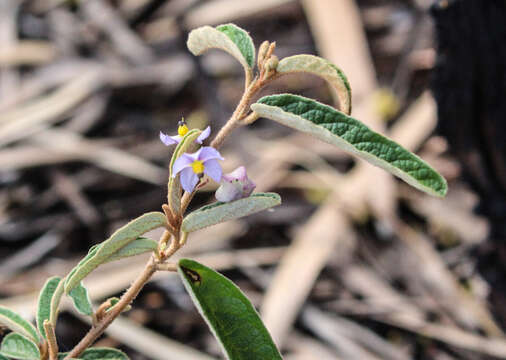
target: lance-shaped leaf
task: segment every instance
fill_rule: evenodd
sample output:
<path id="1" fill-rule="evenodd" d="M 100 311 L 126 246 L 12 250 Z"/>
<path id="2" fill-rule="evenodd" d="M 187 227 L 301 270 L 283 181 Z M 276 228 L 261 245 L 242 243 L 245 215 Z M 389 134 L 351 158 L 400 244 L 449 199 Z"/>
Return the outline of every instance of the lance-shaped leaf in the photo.
<path id="1" fill-rule="evenodd" d="M 93 348 L 89 348 L 84 351 L 79 357 L 80 360 L 127 360 L 129 359 L 126 354 L 119 350 L 111 348 L 101 347 L 95 347 Z M 68 353 L 58 353 L 58 360 L 63 360 Z"/>
<path id="2" fill-rule="evenodd" d="M 255 62 L 255 48 L 252 40 L 246 31 L 233 24 L 226 24 L 213 28 L 209 26 L 205 26 L 192 30 L 189 35 L 187 43 L 188 49 L 196 56 L 201 54 L 212 48 L 217 48 L 226 51 L 237 59 L 244 68 L 247 73 L 250 75 Z"/>
<path id="3" fill-rule="evenodd" d="M 262 98 L 250 107 L 260 115 L 301 131 L 308 133 L 321 140 L 339 147 L 365 160 L 390 172 L 420 190 L 435 196 L 445 196 L 447 189 L 447 184 L 445 179 L 429 165 L 417 156 L 393 141 L 373 131 L 357 120 L 329 106 L 320 103 L 314 100 L 290 94 L 280 94 Z"/>
<path id="4" fill-rule="evenodd" d="M 93 308 L 87 290 L 82 283 L 80 283 L 70 291 L 69 295 L 72 299 L 74 305 L 78 312 L 84 315 L 91 316 L 93 313 Z"/>
<path id="5" fill-rule="evenodd" d="M 40 360 L 40 353 L 37 345 L 29 339 L 17 333 L 10 333 L 3 338 L 0 348 L 0 354 L 11 358 L 23 360 Z"/>
<path id="6" fill-rule="evenodd" d="M 276 69 L 277 73 L 282 74 L 286 74 L 303 72 L 312 74 L 321 77 L 329 83 L 335 91 L 339 101 L 340 109 L 346 114 L 351 114 L 352 102 L 352 94 L 350 85 L 345 75 L 338 67 L 327 60 L 317 56 L 305 54 L 300 54 L 284 58 L 280 60 Z"/>
<path id="7" fill-rule="evenodd" d="M 203 207 L 194 211 L 185 217 L 183 220 L 181 229 L 185 232 L 189 232 L 194 231 L 223 222 L 243 217 L 281 204 L 281 199 L 279 195 L 275 193 L 256 193 L 248 197 L 226 203 L 222 202 L 217 202 Z"/>
<path id="8" fill-rule="evenodd" d="M 51 307 L 58 304 L 59 304 L 59 299 L 53 305 L 53 297 L 59 297 L 61 298 L 63 287 L 59 286 L 62 281 L 61 277 L 55 276 L 48 279 L 44 285 L 39 295 L 37 313 L 36 320 L 38 329 L 40 333 L 45 338 L 47 338 L 44 327 L 44 321 L 48 319 L 51 323 L 51 318 L 55 319 L 56 315 L 51 316 L 52 313 L 57 312 L 57 308 Z M 56 325 L 52 323 L 53 327 Z"/>
<path id="9" fill-rule="evenodd" d="M 196 129 L 192 129 L 182 138 L 180 142 L 176 147 L 173 153 L 170 163 L 169 167 L 170 177 L 169 175 L 168 192 L 169 206 L 171 211 L 174 215 L 178 215 L 180 212 L 181 203 L 182 189 L 180 182 L 180 175 L 178 174 L 174 177 L 172 176 L 173 172 L 173 166 L 175 161 L 182 155 L 187 152 L 191 153 L 192 152 L 196 151 L 199 146 L 195 141 L 202 132 L 201 130 Z"/>
<path id="10" fill-rule="evenodd" d="M 115 253 L 110 256 L 106 261 L 109 262 L 120 260 L 127 257 L 131 257 L 148 252 L 156 251 L 158 247 L 158 243 L 154 240 L 148 238 L 140 237 L 119 250 Z"/>
<path id="11" fill-rule="evenodd" d="M 247 299 L 236 285 L 222 275 L 207 267 L 195 261 L 187 259 L 180 259 L 178 265 L 178 272 L 187 291 L 190 295 L 195 305 L 205 320 L 222 347 L 228 359 L 235 360 L 258 359 L 281 359 L 279 352 L 251 302 Z"/>
<path id="12" fill-rule="evenodd" d="M 143 234 L 149 231 L 166 225 L 166 218 L 164 214 L 160 212 L 149 212 L 131 221 L 116 231 L 106 240 L 99 245 L 91 249 L 88 254 L 69 274 L 65 282 L 65 291 L 67 294 L 75 287 L 92 271 L 101 264 L 105 262 L 112 256 L 121 249 L 137 239 Z"/>
<path id="13" fill-rule="evenodd" d="M 40 339 L 36 329 L 32 324 L 13 311 L 5 307 L 0 306 L 0 325 L 6 327 L 15 332 L 23 335 L 27 337 L 37 343 L 41 340 Z"/>

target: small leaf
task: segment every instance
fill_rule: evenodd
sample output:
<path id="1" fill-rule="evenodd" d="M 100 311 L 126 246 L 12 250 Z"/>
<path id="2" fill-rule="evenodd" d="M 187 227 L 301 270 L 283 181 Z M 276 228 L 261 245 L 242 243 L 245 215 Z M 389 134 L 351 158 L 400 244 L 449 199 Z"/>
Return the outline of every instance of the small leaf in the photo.
<path id="1" fill-rule="evenodd" d="M 50 320 L 52 311 L 51 307 L 52 303 L 53 297 L 57 291 L 59 285 L 62 280 L 60 277 L 56 276 L 48 279 L 46 282 L 39 295 L 37 313 L 36 320 L 38 329 L 40 333 L 45 338 L 47 338 L 45 332 L 43 324 L 45 320 Z M 59 295 L 61 298 L 61 290 Z M 52 324 L 53 326 L 56 324 Z M 58 294 L 55 295 L 58 296 Z"/>
<path id="2" fill-rule="evenodd" d="M 182 231 L 187 232 L 194 231 L 223 222 L 243 217 L 281 204 L 281 199 L 279 195 L 275 193 L 256 193 L 248 197 L 226 203 L 218 202 L 208 205 L 194 211 L 185 217 L 182 223 Z"/>
<path id="3" fill-rule="evenodd" d="M 19 333 L 27 337 L 37 343 L 40 341 L 39 334 L 38 336 L 37 330 L 32 324 L 24 319 L 19 315 L 13 311 L 5 307 L 0 306 L 0 325 L 2 325 L 17 333 Z"/>
<path id="4" fill-rule="evenodd" d="M 141 236 L 143 234 L 149 231 L 166 225 L 166 218 L 164 214 L 160 212 L 149 212 L 131 221 L 116 231 L 106 240 L 97 246 L 91 248 L 87 256 L 70 272 L 65 281 L 65 291 L 67 294 L 75 287 L 92 271 L 101 264 L 105 262 L 118 251 Z"/>
<path id="5" fill-rule="evenodd" d="M 72 299 L 75 307 L 78 311 L 80 313 L 84 315 L 91 316 L 93 315 L 93 308 L 87 290 L 81 282 L 79 285 L 75 287 L 70 291 L 69 295 Z"/>
<path id="6" fill-rule="evenodd" d="M 348 115 L 351 114 L 352 102 L 352 94 L 350 85 L 344 73 L 336 66 L 327 60 L 317 56 L 305 54 L 301 54 L 284 58 L 279 61 L 276 71 L 280 74 L 286 74 L 302 72 L 309 73 L 321 77 L 329 83 L 336 92 L 338 98 L 341 111 Z"/>
<path id="7" fill-rule="evenodd" d="M 255 60 L 255 49 L 251 38 L 246 31 L 232 24 L 227 24 L 213 28 L 209 26 L 205 26 L 192 30 L 189 35 L 187 43 L 188 48 L 192 54 L 197 56 L 202 54 L 212 48 L 217 48 L 225 51 L 236 58 L 241 64 L 247 73 L 251 73 Z"/>
<path id="8" fill-rule="evenodd" d="M 4 337 L 1 344 L 0 349 L 1 354 L 10 358 L 25 360 L 40 360 L 40 353 L 38 348 L 36 344 L 27 338 L 17 333 L 10 333 Z"/>
<path id="9" fill-rule="evenodd" d="M 237 286 L 224 276 L 205 266 L 195 261 L 187 259 L 179 260 L 178 272 L 186 289 L 200 313 L 206 321 L 212 332 L 219 342 L 228 359 L 234 360 L 259 359 L 281 359 L 280 354 L 252 304 L 243 294 Z"/>
<path id="10" fill-rule="evenodd" d="M 373 131 L 357 120 L 329 106 L 320 103 L 314 100 L 290 94 L 281 94 L 261 98 L 250 107 L 260 115 L 290 127 L 310 134 L 319 139 L 343 149 L 369 162 L 390 172 L 416 188 L 429 194 L 437 196 L 445 196 L 447 189 L 447 184 L 445 179 L 429 165 L 420 158 L 393 141 Z"/>
<path id="11" fill-rule="evenodd" d="M 244 30 L 234 24 L 229 23 L 229 24 L 220 25 L 216 27 L 217 30 L 222 32 L 230 38 L 239 49 L 250 68 L 253 68 L 255 63 L 255 48 L 252 40 L 248 33 Z"/>
<path id="12" fill-rule="evenodd" d="M 171 212 L 175 215 L 178 215 L 180 213 L 182 190 L 179 178 L 181 176 L 178 174 L 174 177 L 172 177 L 173 166 L 176 159 L 182 155 L 187 152 L 190 153 L 196 151 L 199 145 L 194 142 L 203 131 L 196 129 L 192 129 L 182 138 L 180 142 L 176 147 L 174 151 L 170 163 L 169 168 L 170 176 L 169 174 L 168 192 L 169 204 Z"/>
<path id="13" fill-rule="evenodd" d="M 106 262 L 110 262 L 120 260 L 124 258 L 129 257 L 135 256 L 144 253 L 154 251 L 158 248 L 158 243 L 154 240 L 148 238 L 140 237 L 119 250 L 108 258 Z"/>

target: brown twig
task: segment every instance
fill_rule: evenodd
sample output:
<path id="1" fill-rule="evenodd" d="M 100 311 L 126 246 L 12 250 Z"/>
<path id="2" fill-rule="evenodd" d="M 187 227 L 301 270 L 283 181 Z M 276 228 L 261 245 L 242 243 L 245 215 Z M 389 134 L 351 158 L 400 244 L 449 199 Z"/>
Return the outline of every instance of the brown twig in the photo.
<path id="1" fill-rule="evenodd" d="M 55 334 L 53 325 L 48 321 L 50 320 L 45 320 L 43 325 L 46 334 L 49 353 L 49 359 L 52 360 L 57 360 L 58 358 L 58 347 Z"/>

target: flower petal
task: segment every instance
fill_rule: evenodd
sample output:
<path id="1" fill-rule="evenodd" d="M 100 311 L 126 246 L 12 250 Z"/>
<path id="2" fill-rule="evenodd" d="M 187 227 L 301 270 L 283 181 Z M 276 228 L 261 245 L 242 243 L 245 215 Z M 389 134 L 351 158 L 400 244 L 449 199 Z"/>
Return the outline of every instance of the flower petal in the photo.
<path id="1" fill-rule="evenodd" d="M 175 177 L 177 173 L 178 173 L 184 169 L 190 167 L 194 160 L 194 158 L 191 154 L 184 153 L 178 158 L 176 160 L 173 165 L 172 173 L 172 177 Z"/>
<path id="2" fill-rule="evenodd" d="M 195 174 L 191 168 L 186 168 L 181 171 L 180 177 L 180 181 L 182 186 L 185 191 L 191 193 L 194 189 L 199 180 L 198 176 Z"/>
<path id="3" fill-rule="evenodd" d="M 180 139 L 176 139 L 179 137 L 177 136 L 170 136 L 166 134 L 165 134 L 160 131 L 160 136 L 159 134 L 160 139 L 164 145 L 168 146 L 179 143 L 180 141 Z"/>
<path id="4" fill-rule="evenodd" d="M 204 162 L 204 173 L 210 177 L 216 182 L 220 182 L 222 174 L 222 170 L 220 165 L 217 160 L 213 159 L 211 159 Z"/>
<path id="5" fill-rule="evenodd" d="M 211 130 L 210 126 L 208 126 L 198 137 L 195 141 L 196 142 L 199 144 L 202 144 L 203 140 L 204 140 L 210 136 Z"/>
<path id="6" fill-rule="evenodd" d="M 231 172 L 227 174 L 223 175 L 223 179 L 230 182 L 235 180 L 242 181 L 250 181 L 247 177 L 246 169 L 244 166 L 240 166 Z"/>
<path id="7" fill-rule="evenodd" d="M 204 147 L 203 147 L 197 152 L 198 154 L 198 160 L 205 162 L 212 159 L 217 159 L 224 160 L 224 159 L 221 155 L 215 148 L 208 146 Z"/>

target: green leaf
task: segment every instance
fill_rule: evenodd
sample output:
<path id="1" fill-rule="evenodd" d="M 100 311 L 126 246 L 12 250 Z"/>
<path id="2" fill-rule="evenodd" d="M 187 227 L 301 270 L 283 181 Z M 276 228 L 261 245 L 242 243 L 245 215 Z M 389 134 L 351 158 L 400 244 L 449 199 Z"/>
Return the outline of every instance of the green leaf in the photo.
<path id="1" fill-rule="evenodd" d="M 158 247 L 158 243 L 154 240 L 148 238 L 140 237 L 119 250 L 115 253 L 110 256 L 107 260 L 109 262 L 120 260 L 124 258 L 129 257 L 135 256 L 143 253 L 155 251 Z"/>
<path id="2" fill-rule="evenodd" d="M 39 295 L 37 313 L 36 319 L 39 332 L 45 338 L 47 338 L 44 327 L 44 321 L 47 320 L 51 321 L 51 314 L 57 311 L 57 307 L 52 309 L 53 299 L 54 296 L 61 298 L 63 288 L 61 286 L 59 291 L 58 288 L 62 280 L 59 276 L 55 276 L 48 279 L 42 289 Z M 55 317 L 53 314 L 53 320 Z M 57 302 L 59 305 L 59 300 Z M 53 326 L 56 325 L 52 323 Z"/>
<path id="3" fill-rule="evenodd" d="M 255 48 L 252 40 L 248 33 L 244 30 L 234 24 L 229 23 L 229 24 L 220 25 L 215 28 L 220 31 L 229 37 L 234 43 L 240 51 L 248 64 L 250 68 L 253 68 L 255 63 Z"/>
<path id="4" fill-rule="evenodd" d="M 445 196 L 447 189 L 447 184 L 445 179 L 429 165 L 417 156 L 393 141 L 373 131 L 357 120 L 329 106 L 320 103 L 314 100 L 290 94 L 281 94 L 261 98 L 250 107 L 261 116 L 268 118 L 295 129 L 308 133 L 321 140 L 339 147 L 365 160 L 390 172 L 416 188 L 429 194 L 437 196 Z"/>
<path id="5" fill-rule="evenodd" d="M 166 225 L 166 218 L 164 214 L 160 212 L 149 212 L 131 221 L 116 231 L 106 240 L 97 246 L 91 248 L 87 256 L 70 272 L 65 281 L 65 291 L 67 294 L 75 287 L 92 271 L 101 264 L 108 261 L 115 253 L 137 239 L 143 234 L 149 231 Z"/>
<path id="6" fill-rule="evenodd" d="M 127 360 L 129 359 L 126 354 L 119 350 L 111 348 L 99 347 L 95 347 L 93 348 L 88 348 L 80 355 L 79 359 L 82 360 Z M 58 353 L 58 360 L 63 360 L 68 353 Z"/>
<path id="7" fill-rule="evenodd" d="M 205 26 L 192 30 L 189 35 L 187 43 L 188 48 L 192 54 L 197 56 L 202 54 L 212 48 L 217 48 L 225 51 L 236 58 L 241 64 L 247 73 L 251 74 L 252 69 L 255 61 L 255 49 L 251 38 L 246 31 L 232 24 L 226 24 L 213 28 L 209 26 Z"/>
<path id="8" fill-rule="evenodd" d="M 280 60 L 276 69 L 277 73 L 282 74 L 286 74 L 303 72 L 312 74 L 321 77 L 329 83 L 336 92 L 338 98 L 341 111 L 348 115 L 351 114 L 352 102 L 352 94 L 350 85 L 345 75 L 338 67 L 327 60 L 317 56 L 305 54 L 301 54 L 284 58 Z"/>
<path id="9" fill-rule="evenodd" d="M 0 360 L 10 360 L 8 358 L 0 354 Z"/>
<path id="10" fill-rule="evenodd" d="M 70 291 L 69 295 L 72 299 L 75 307 L 78 311 L 80 313 L 84 315 L 91 316 L 93 315 L 93 308 L 87 290 L 82 283 L 80 283 Z"/>
<path id="11" fill-rule="evenodd" d="M 181 227 L 184 232 L 189 232 L 194 231 L 223 222 L 243 217 L 281 204 L 281 199 L 279 195 L 275 193 L 256 193 L 248 197 L 226 203 L 218 202 L 205 206 L 192 212 L 184 218 Z"/>
<path id="12" fill-rule="evenodd" d="M 1 344 L 0 349 L 1 354 L 10 358 L 25 360 L 40 360 L 40 353 L 38 348 L 36 344 L 27 338 L 17 333 L 10 333 L 4 337 Z"/>
<path id="13" fill-rule="evenodd" d="M 190 295 L 195 305 L 205 320 L 222 347 L 228 359 L 234 360 L 259 359 L 282 359 L 270 335 L 266 329 L 254 307 L 235 284 L 217 272 L 195 261 L 187 259 L 179 260 L 178 272 L 186 289 Z"/>
<path id="14" fill-rule="evenodd" d="M 183 154 L 187 152 L 190 153 L 194 152 L 198 149 L 199 145 L 195 141 L 202 132 L 201 130 L 196 129 L 192 129 L 186 134 L 184 136 L 176 147 L 174 151 L 170 163 L 169 168 L 170 176 L 169 174 L 168 192 L 169 204 L 171 212 L 175 215 L 180 214 L 181 208 L 180 210 L 181 204 L 182 189 L 179 178 L 180 176 L 178 173 L 174 178 L 172 175 L 174 162 Z"/>
<path id="15" fill-rule="evenodd" d="M 40 341 L 39 334 L 38 336 L 37 330 L 32 324 L 13 311 L 5 307 L 0 306 L 0 325 L 2 325 L 17 333 L 19 333 L 27 337 L 37 343 Z"/>

